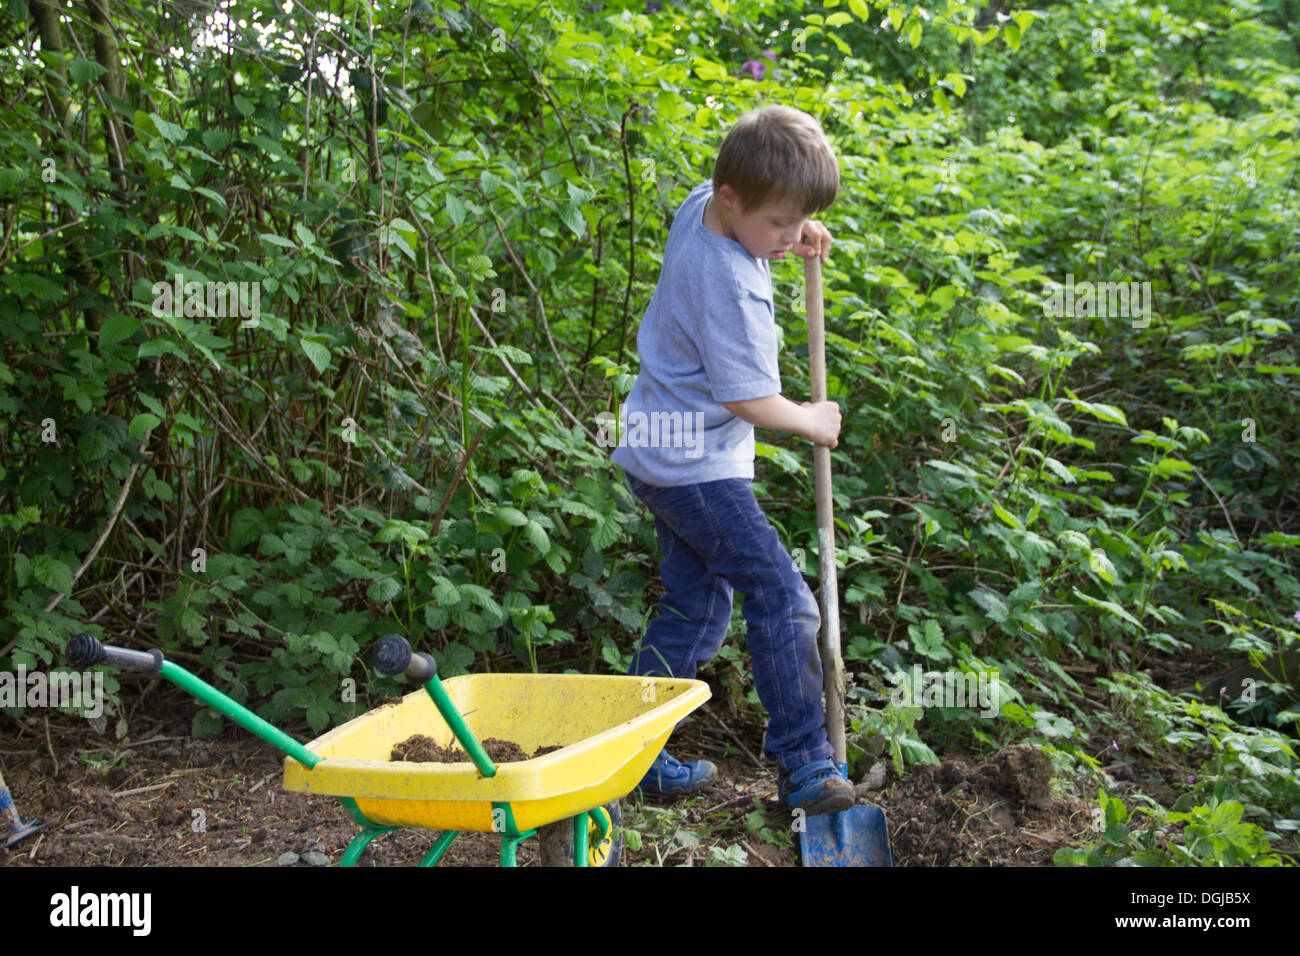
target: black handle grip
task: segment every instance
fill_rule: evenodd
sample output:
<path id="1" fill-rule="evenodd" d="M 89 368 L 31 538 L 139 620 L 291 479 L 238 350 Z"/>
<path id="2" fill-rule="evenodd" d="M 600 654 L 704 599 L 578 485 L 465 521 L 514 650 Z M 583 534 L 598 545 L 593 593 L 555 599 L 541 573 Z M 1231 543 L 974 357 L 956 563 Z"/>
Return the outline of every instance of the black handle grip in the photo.
<path id="1" fill-rule="evenodd" d="M 78 669 L 86 669 L 99 664 L 106 664 L 125 670 L 138 672 L 150 676 L 155 676 L 160 673 L 165 658 L 161 650 L 139 651 L 103 644 L 90 633 L 80 633 L 72 637 L 67 647 L 68 665 Z"/>
<path id="2" fill-rule="evenodd" d="M 383 676 L 392 676 L 403 675 L 421 684 L 427 683 L 437 672 L 436 661 L 427 653 L 414 653 L 408 639 L 398 634 L 388 634 L 379 638 L 372 650 L 372 664 L 376 671 Z"/>

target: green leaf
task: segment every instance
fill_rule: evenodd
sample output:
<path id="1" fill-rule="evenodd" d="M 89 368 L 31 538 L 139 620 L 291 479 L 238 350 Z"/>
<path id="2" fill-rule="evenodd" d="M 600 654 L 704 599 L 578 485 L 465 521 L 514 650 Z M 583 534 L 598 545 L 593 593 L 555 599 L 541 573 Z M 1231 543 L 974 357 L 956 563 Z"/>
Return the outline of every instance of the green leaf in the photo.
<path id="1" fill-rule="evenodd" d="M 922 34 L 922 26 L 919 19 L 913 22 L 908 33 L 908 41 L 913 48 L 917 48 L 921 42 Z"/>
<path id="2" fill-rule="evenodd" d="M 515 527 L 521 527 L 527 524 L 529 519 L 520 511 L 512 507 L 498 507 L 493 511 L 494 516 L 502 520 L 508 525 Z"/>
<path id="3" fill-rule="evenodd" d="M 970 591 L 968 596 L 985 611 L 989 618 L 996 623 L 1001 623 L 1007 620 L 1009 610 L 1002 597 L 986 589 L 982 588 Z"/>
<path id="4" fill-rule="evenodd" d="M 260 133 L 249 136 L 250 141 L 257 145 L 268 155 L 275 159 L 279 159 L 288 161 L 289 158 L 284 151 L 282 144 Z"/>
<path id="5" fill-rule="evenodd" d="M 450 607 L 460 604 L 461 598 L 460 593 L 456 586 L 446 578 L 440 575 L 435 575 L 434 580 L 433 596 L 438 604 Z"/>
<path id="6" fill-rule="evenodd" d="M 909 625 L 908 632 L 917 653 L 929 659 L 939 661 L 951 659 L 951 654 L 944 645 L 942 629 L 938 621 L 932 618 L 925 621 L 923 628 L 919 628 L 915 625 Z"/>
<path id="7" fill-rule="evenodd" d="M 350 580 L 360 579 L 365 580 L 375 579 L 375 572 L 356 561 L 344 555 L 340 555 L 330 564 Z"/>
<path id="8" fill-rule="evenodd" d="M 219 152 L 229 147 L 232 141 L 231 134 L 223 130 L 210 129 L 205 131 L 200 135 L 206 149 L 213 153 Z"/>
<path id="9" fill-rule="evenodd" d="M 274 234 L 259 234 L 259 237 L 263 242 L 280 247 L 290 249 L 297 249 L 298 247 L 294 242 Z"/>
<path id="10" fill-rule="evenodd" d="M 1046 467 L 1067 483 L 1075 483 L 1076 479 L 1066 466 L 1056 459 L 1049 456 L 1044 458 L 1043 462 Z"/>
<path id="11" fill-rule="evenodd" d="M 393 577 L 387 577 L 374 581 L 367 589 L 367 596 L 377 605 L 381 607 L 393 601 L 402 591 L 401 584 Z"/>
<path id="12" fill-rule="evenodd" d="M 186 132 L 182 127 L 165 120 L 156 113 L 151 113 L 149 116 L 159 134 L 173 143 L 179 143 L 185 139 Z"/>
<path id="13" fill-rule="evenodd" d="M 579 208 L 569 203 L 560 209 L 560 216 L 565 225 L 578 237 L 582 237 L 586 229 L 586 222 Z"/>
<path id="14" fill-rule="evenodd" d="M 1081 591 L 1076 587 L 1072 587 L 1072 593 L 1089 605 L 1106 610 L 1110 613 L 1132 624 L 1141 630 L 1145 630 L 1138 620 L 1118 605 L 1112 602 L 1095 599 Z"/>
<path id="15" fill-rule="evenodd" d="M 155 415 L 147 412 L 138 414 L 132 419 L 128 431 L 131 438 L 138 440 L 144 438 L 154 428 L 161 423 L 161 419 Z"/>
<path id="16" fill-rule="evenodd" d="M 1084 550 L 1089 550 L 1091 546 L 1089 539 L 1080 532 L 1072 530 L 1061 531 L 1057 536 L 1058 540 L 1062 540 L 1074 547 Z"/>
<path id="17" fill-rule="evenodd" d="M 218 205 L 223 212 L 227 209 L 227 203 L 223 196 L 213 190 L 200 186 L 193 186 L 192 191 L 201 195 L 209 199 Z"/>
<path id="18" fill-rule="evenodd" d="M 530 520 L 525 527 L 525 535 L 539 554 L 543 556 L 549 552 L 551 546 L 549 537 L 543 527 L 536 520 Z"/>
<path id="19" fill-rule="evenodd" d="M 307 706 L 306 717 L 309 725 L 315 733 L 325 728 L 329 723 L 329 715 L 325 708 L 316 703 Z"/>
<path id="20" fill-rule="evenodd" d="M 318 373 L 323 374 L 330 365 L 330 351 L 321 341 L 305 338 L 299 339 L 302 350 L 315 367 Z"/>
<path id="21" fill-rule="evenodd" d="M 994 512 L 1002 521 L 1010 527 L 1017 530 L 1023 530 L 1023 526 L 1018 518 L 1000 505 L 995 502 L 991 504 Z"/>
<path id="22" fill-rule="evenodd" d="M 705 81 L 726 82 L 731 78 L 727 70 L 721 63 L 703 58 L 698 58 L 693 65 L 693 70 L 700 79 Z"/>
<path id="23" fill-rule="evenodd" d="M 462 224 L 465 218 L 466 208 L 463 202 L 453 193 L 448 193 L 446 200 L 446 211 L 455 226 L 459 228 Z"/>
<path id="24" fill-rule="evenodd" d="M 1100 403 L 1084 403 L 1087 410 L 1101 421 L 1123 425 L 1127 427 L 1127 420 L 1122 411 L 1113 406 Z"/>
<path id="25" fill-rule="evenodd" d="M 99 332 L 99 348 L 101 353 L 107 356 L 115 344 L 132 336 L 141 326 L 139 320 L 132 316 L 124 314 L 115 314 L 106 319 Z"/>
<path id="26" fill-rule="evenodd" d="M 1091 570 L 1109 584 L 1114 584 L 1116 580 L 1116 571 L 1103 548 L 1095 548 L 1090 552 L 1089 561 L 1089 566 Z"/>
<path id="27" fill-rule="evenodd" d="M 1130 832 L 1130 828 L 1123 824 L 1115 824 L 1106 828 L 1101 837 L 1107 842 L 1117 846 L 1121 846 L 1126 842 Z"/>
<path id="28" fill-rule="evenodd" d="M 95 62 L 90 61 L 80 57 L 76 57 L 69 62 L 67 68 L 69 74 L 76 85 L 84 85 L 88 82 L 108 72 L 106 68 Z"/>
<path id="29" fill-rule="evenodd" d="M 68 594 L 72 587 L 72 569 L 62 562 L 48 555 L 42 554 L 31 557 L 31 571 L 36 580 L 48 588 L 59 593 Z"/>
<path id="30" fill-rule="evenodd" d="M 205 708 L 195 713 L 192 718 L 191 729 L 192 736 L 200 738 L 214 736 L 220 733 L 222 729 L 222 717 L 214 708 Z"/>
<path id="31" fill-rule="evenodd" d="M 254 104 L 248 99 L 240 94 L 236 94 L 233 98 L 234 105 L 241 115 L 245 117 L 251 116 L 255 110 Z"/>

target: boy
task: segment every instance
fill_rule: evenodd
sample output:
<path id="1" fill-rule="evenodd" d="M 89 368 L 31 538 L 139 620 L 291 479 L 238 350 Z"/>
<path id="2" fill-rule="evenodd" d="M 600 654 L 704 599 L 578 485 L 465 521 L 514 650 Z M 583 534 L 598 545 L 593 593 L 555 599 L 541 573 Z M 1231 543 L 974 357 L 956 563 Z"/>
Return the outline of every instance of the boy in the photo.
<path id="1" fill-rule="evenodd" d="M 838 163 L 816 119 L 790 107 L 772 106 L 744 115 L 724 140 L 710 181 L 696 187 L 678 210 L 668 236 L 660 278 L 636 338 L 642 366 L 625 404 L 628 417 L 659 424 L 648 441 L 644 427 L 622 434 L 611 460 L 624 469 L 629 489 L 652 512 L 663 556 L 661 574 L 666 592 L 633 661 L 630 674 L 690 678 L 719 651 L 731 618 L 733 587 L 742 592 L 751 662 L 759 698 L 771 716 L 764 744 L 764 755 L 777 761 L 780 797 L 787 805 L 811 814 L 846 810 L 854 804 L 853 787 L 836 769 L 824 726 L 818 604 L 753 495 L 755 425 L 797 434 L 835 448 L 842 416 L 836 402 L 794 404 L 781 395 L 769 259 L 793 253 L 826 258 L 832 237 L 824 226 L 806 218 L 832 205 L 839 185 Z M 711 761 L 679 762 L 663 751 L 639 787 L 649 796 L 676 796 L 697 791 L 717 776 Z"/>

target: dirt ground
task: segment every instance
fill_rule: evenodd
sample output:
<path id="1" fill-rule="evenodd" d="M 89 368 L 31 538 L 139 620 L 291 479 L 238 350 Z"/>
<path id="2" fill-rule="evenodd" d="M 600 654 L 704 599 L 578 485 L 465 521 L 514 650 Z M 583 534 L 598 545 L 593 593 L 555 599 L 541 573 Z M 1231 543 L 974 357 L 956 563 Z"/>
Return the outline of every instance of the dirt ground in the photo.
<path id="1" fill-rule="evenodd" d="M 282 755 L 234 725 L 215 738 L 193 739 L 188 734 L 193 702 L 178 692 L 154 693 L 132 716 L 132 734 L 116 742 L 73 717 L 55 713 L 17 719 L 1 715 L 0 764 L 22 815 L 50 825 L 0 855 L 2 866 L 300 866 L 337 864 L 356 830 L 335 798 L 282 791 Z M 922 766 L 866 795 L 886 811 L 896 866 L 1050 865 L 1053 851 L 1085 837 L 1089 815 L 1083 803 L 1052 794 L 1049 761 L 1031 747 L 1011 747 L 979 761 L 946 758 L 942 766 Z M 759 762 L 762 728 L 703 715 L 686 723 L 673 738 L 672 752 L 685 758 L 708 757 L 720 766 L 719 780 L 692 798 L 666 804 L 624 800 L 625 825 L 632 830 L 624 865 L 703 865 L 798 866 L 797 844 L 789 832 L 789 813 L 777 802 L 775 766 Z M 413 866 L 437 836 L 432 831 L 409 830 L 378 837 L 362 856 L 362 866 Z M 451 845 L 442 866 L 496 866 L 499 840 L 490 834 L 465 833 Z M 538 865 L 537 840 L 527 840 L 519 849 L 520 865 Z"/>

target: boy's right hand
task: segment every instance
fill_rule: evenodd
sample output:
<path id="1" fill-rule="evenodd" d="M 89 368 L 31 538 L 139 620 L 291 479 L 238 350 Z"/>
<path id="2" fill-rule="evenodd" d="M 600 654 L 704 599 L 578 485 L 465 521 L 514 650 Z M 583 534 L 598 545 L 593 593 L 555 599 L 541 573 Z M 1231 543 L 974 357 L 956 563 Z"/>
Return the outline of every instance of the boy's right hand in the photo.
<path id="1" fill-rule="evenodd" d="M 833 401 L 805 402 L 801 404 L 810 410 L 810 424 L 804 436 L 815 444 L 827 446 L 832 449 L 837 447 L 842 415 L 839 405 Z"/>

